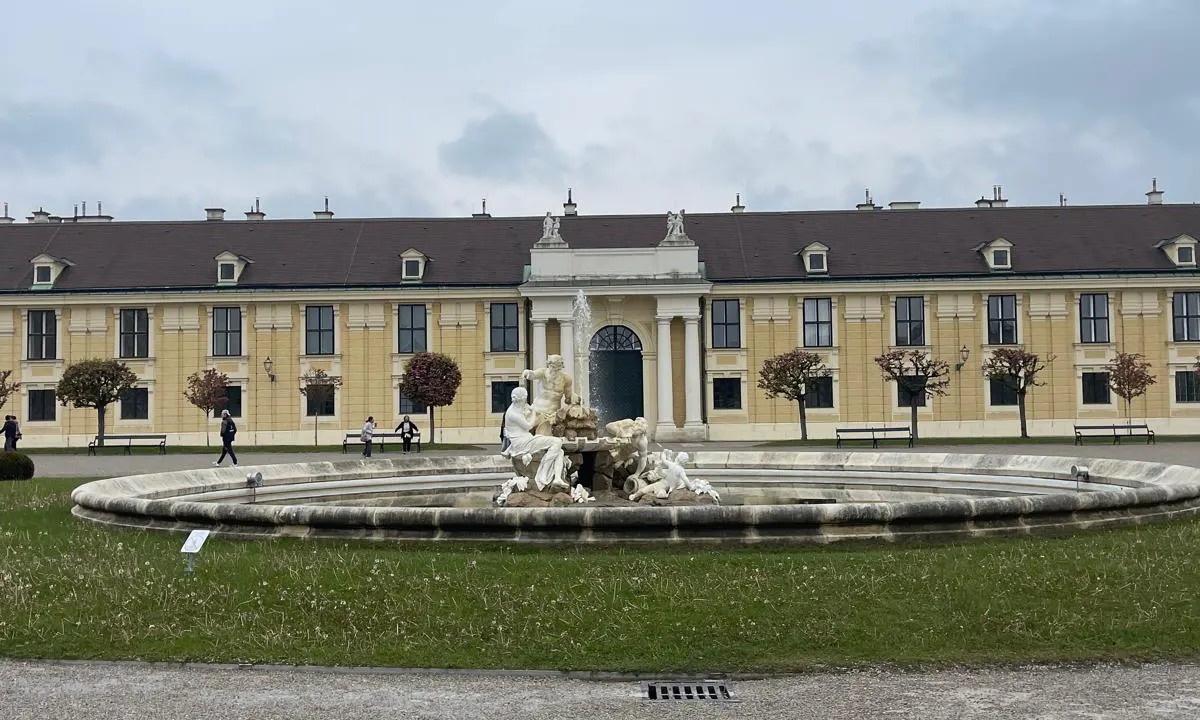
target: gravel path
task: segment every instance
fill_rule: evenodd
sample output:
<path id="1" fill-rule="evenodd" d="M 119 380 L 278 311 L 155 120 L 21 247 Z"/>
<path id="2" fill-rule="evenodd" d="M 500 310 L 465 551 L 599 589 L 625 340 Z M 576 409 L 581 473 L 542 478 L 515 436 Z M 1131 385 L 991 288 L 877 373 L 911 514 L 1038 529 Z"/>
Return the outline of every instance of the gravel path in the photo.
<path id="1" fill-rule="evenodd" d="M 573 679 L 557 674 L 541 675 L 340 670 L 151 665 L 132 663 L 73 663 L 0 661 L 0 715 L 9 720 L 140 718 L 147 720 L 186 718 L 222 719 L 359 718 L 548 718 L 745 718 L 832 719 L 918 718 L 922 720 L 1036 718 L 1045 720 L 1197 718 L 1200 714 L 1200 665 L 1111 666 L 913 673 L 870 671 L 730 682 L 736 702 L 655 702 L 644 700 L 642 683 Z"/>

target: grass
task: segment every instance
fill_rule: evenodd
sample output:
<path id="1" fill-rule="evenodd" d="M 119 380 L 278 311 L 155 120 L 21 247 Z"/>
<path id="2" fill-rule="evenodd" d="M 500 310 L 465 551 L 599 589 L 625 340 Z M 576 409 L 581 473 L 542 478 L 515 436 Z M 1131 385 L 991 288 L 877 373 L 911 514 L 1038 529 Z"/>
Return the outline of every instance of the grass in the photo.
<path id="1" fill-rule="evenodd" d="M 342 453 L 342 445 L 255 445 L 235 443 L 234 448 L 237 453 Z M 33 456 L 42 455 L 85 455 L 89 452 L 86 446 L 74 447 L 20 447 L 20 452 Z M 167 454 L 206 454 L 219 453 L 222 445 L 218 442 L 212 445 L 178 446 L 167 446 Z M 482 446 L 469 444 L 423 443 L 421 447 L 422 451 L 443 450 L 472 450 Z M 125 445 L 120 440 L 97 450 L 101 454 L 121 455 L 125 453 Z M 155 446 L 143 445 L 136 445 L 131 448 L 134 455 L 158 455 L 160 450 Z M 397 440 L 387 442 L 387 452 L 400 451 L 401 443 Z M 355 443 L 350 446 L 351 450 L 361 451 L 363 445 Z M 377 453 L 379 446 L 376 442 Z"/>
<path id="2" fill-rule="evenodd" d="M 916 446 L 997 445 L 1044 445 L 1057 444 L 1074 445 L 1074 436 L 1042 436 L 1026 438 L 1012 437 L 926 437 L 922 436 Z M 793 439 L 765 441 L 757 444 L 761 447 L 805 447 L 809 446 L 832 447 L 836 442 L 832 439 L 818 439 L 802 440 L 797 438 Z M 1190 435 L 1181 436 L 1156 435 L 1155 442 L 1200 442 L 1200 436 Z M 844 442 L 841 450 L 870 449 L 869 438 L 865 441 L 860 438 Z M 879 446 L 907 447 L 907 439 L 893 438 L 880 438 Z M 1090 444 L 1104 444 L 1106 440 L 1102 437 L 1093 437 Z M 1145 439 L 1134 436 L 1131 440 L 1139 444 Z"/>
<path id="3" fill-rule="evenodd" d="M 62 479 L 0 484 L 0 655 L 18 658 L 86 658 L 430 667 L 523 668 L 663 672 L 775 672 L 878 663 L 905 665 L 1047 661 L 1194 659 L 1200 644 L 1200 562 L 1200 522 L 1185 522 L 1055 539 L 1018 539 L 926 548 L 839 549 L 619 550 L 321 543 L 290 540 L 247 542 L 209 539 L 193 576 L 183 573 L 182 536 L 100 530 L 69 517 L 69 490 L 82 481 Z"/>

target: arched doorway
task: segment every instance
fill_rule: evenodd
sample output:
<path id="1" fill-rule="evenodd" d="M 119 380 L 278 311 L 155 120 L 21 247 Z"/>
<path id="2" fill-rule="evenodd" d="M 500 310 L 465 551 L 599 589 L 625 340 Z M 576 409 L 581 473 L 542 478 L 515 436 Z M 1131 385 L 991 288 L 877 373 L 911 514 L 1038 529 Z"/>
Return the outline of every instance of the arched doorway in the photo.
<path id="1" fill-rule="evenodd" d="M 596 332 L 589 343 L 590 381 L 589 400 L 592 408 L 596 409 L 601 427 L 614 420 L 643 416 L 643 370 L 641 341 L 633 330 L 623 325 L 607 325 Z"/>

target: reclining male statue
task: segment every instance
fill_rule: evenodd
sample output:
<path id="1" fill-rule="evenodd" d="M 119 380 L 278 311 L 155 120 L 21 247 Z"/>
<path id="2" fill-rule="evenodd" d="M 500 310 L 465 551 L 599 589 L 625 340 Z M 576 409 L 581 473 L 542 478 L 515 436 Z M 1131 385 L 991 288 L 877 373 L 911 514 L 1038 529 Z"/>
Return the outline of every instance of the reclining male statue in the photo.
<path id="1" fill-rule="evenodd" d="M 532 434 L 536 419 L 534 409 L 528 404 L 528 392 L 522 387 L 517 387 L 511 393 L 511 403 L 504 416 L 504 430 L 510 444 L 501 454 L 511 459 L 518 475 L 532 479 L 538 491 L 553 487 L 570 491 L 570 485 L 566 478 L 567 470 L 562 438 L 550 435 Z M 530 469 L 538 454 L 542 454 L 535 473 Z"/>

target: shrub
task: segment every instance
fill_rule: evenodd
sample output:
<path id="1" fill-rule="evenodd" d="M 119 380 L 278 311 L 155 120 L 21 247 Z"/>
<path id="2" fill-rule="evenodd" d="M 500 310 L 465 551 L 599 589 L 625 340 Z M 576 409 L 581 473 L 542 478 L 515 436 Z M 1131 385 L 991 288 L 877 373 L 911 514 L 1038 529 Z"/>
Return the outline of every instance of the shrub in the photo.
<path id="1" fill-rule="evenodd" d="M 0 480 L 27 480 L 33 478 L 35 471 L 35 465 L 31 458 L 24 454 L 16 452 L 5 452 L 0 454 Z"/>

